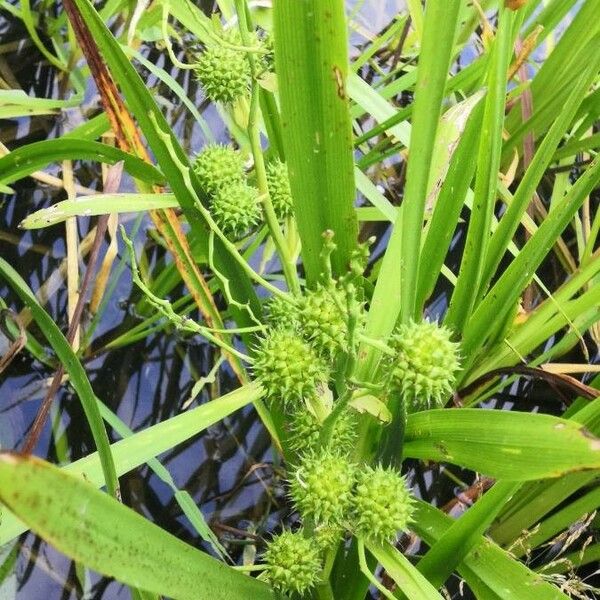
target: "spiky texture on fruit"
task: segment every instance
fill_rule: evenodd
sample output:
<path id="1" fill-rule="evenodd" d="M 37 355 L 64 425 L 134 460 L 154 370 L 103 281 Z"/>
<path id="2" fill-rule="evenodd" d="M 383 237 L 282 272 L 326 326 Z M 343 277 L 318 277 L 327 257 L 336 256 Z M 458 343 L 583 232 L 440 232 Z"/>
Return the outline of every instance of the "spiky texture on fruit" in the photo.
<path id="1" fill-rule="evenodd" d="M 196 65 L 196 74 L 203 86 L 206 94 L 211 100 L 226 103 L 231 103 L 237 99 L 248 94 L 251 80 L 251 69 L 246 52 L 221 45 L 208 46 L 198 57 Z M 226 41 L 234 45 L 242 45 L 239 33 L 231 31 L 223 35 Z"/>
<path id="2" fill-rule="evenodd" d="M 244 161 L 241 153 L 230 145 L 212 144 L 208 144 L 197 157 L 194 164 L 194 170 L 198 176 L 203 187 L 209 194 L 213 194 L 221 187 L 226 186 L 234 182 L 244 183 Z"/>
<path id="3" fill-rule="evenodd" d="M 333 357 L 345 346 L 347 334 L 347 311 L 343 310 L 346 305 L 346 299 L 342 291 L 332 286 L 319 286 L 314 290 L 307 290 L 300 300 L 300 307 L 299 318 L 304 336 L 321 352 L 329 357 Z"/>
<path id="4" fill-rule="evenodd" d="M 316 544 L 322 552 L 331 548 L 343 538 L 344 534 L 343 528 L 337 526 L 323 525 L 319 525 L 314 530 L 314 539 Z"/>
<path id="5" fill-rule="evenodd" d="M 340 453 L 326 450 L 305 454 L 290 480 L 290 493 L 295 505 L 303 517 L 313 518 L 317 525 L 341 525 L 350 505 L 354 480 L 355 466 L 346 459 Z"/>
<path id="6" fill-rule="evenodd" d="M 272 587 L 286 594 L 295 594 L 303 595 L 313 587 L 319 580 L 321 568 L 320 551 L 314 540 L 303 536 L 303 530 L 293 533 L 289 531 L 284 531 L 279 535 L 274 537 L 268 544 L 264 555 L 265 569 L 265 577 Z"/>
<path id="7" fill-rule="evenodd" d="M 248 232 L 259 223 L 261 216 L 261 210 L 257 190 L 243 182 L 234 182 L 228 185 L 218 188 L 215 194 L 211 199 L 210 210 L 212 217 L 225 234 L 232 234 L 235 238 L 240 237 Z"/>
<path id="8" fill-rule="evenodd" d="M 392 384 L 404 397 L 408 411 L 412 412 L 435 406 L 441 406 L 445 398 L 452 392 L 456 377 L 456 373 L 459 369 L 459 345 L 452 342 L 450 330 L 433 322 L 424 321 L 420 323 L 413 322 L 401 325 L 391 337 L 388 345 L 398 353 L 391 364 L 392 372 Z"/>
<path id="9" fill-rule="evenodd" d="M 353 531 L 357 536 L 380 542 L 393 539 L 399 531 L 405 529 L 411 518 L 413 507 L 412 499 L 406 485 L 405 479 L 393 469 L 385 469 L 381 466 L 375 467 L 367 466 L 356 475 L 356 484 L 352 498 L 352 513 Z"/>
<path id="10" fill-rule="evenodd" d="M 280 328 L 276 328 L 269 331 L 265 337 L 261 339 L 256 349 L 253 370 L 256 379 L 264 388 L 268 398 L 282 401 L 287 405 L 297 404 L 306 398 L 314 397 L 318 385 L 326 383 L 328 378 L 327 368 L 321 359 L 308 343 L 303 340 L 296 331 Z"/>
<path id="11" fill-rule="evenodd" d="M 274 327 L 278 327 L 292 330 L 298 328 L 298 308 L 296 300 L 290 295 L 287 299 L 280 296 L 272 296 L 266 303 L 267 322 Z"/>
<path id="12" fill-rule="evenodd" d="M 290 415 L 290 432 L 289 445 L 291 450 L 298 453 L 316 450 L 321 430 L 321 425 L 316 417 L 304 407 L 300 407 Z M 358 434 L 355 428 L 356 422 L 355 415 L 349 410 L 344 410 L 336 420 L 332 432 L 329 447 L 339 453 L 345 454 L 351 450 Z"/>
<path id="13" fill-rule="evenodd" d="M 279 160 L 277 160 L 268 164 L 266 168 L 266 175 L 269 193 L 275 213 L 280 221 L 290 216 L 293 212 L 293 203 L 288 172 L 287 165 Z"/>

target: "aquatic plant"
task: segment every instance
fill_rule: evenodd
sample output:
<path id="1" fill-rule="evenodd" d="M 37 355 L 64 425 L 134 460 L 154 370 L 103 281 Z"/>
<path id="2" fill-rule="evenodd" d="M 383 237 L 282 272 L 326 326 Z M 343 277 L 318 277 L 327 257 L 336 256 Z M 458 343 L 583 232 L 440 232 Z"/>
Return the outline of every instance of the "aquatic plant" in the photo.
<path id="1" fill-rule="evenodd" d="M 598 1 L 412 2 L 383 28 L 358 41 L 348 57 L 348 15 L 342 0 L 278 1 L 268 8 L 240 0 L 217 3 L 223 11 L 211 18 L 189 1 L 151 4 L 143 15 L 112 2 L 97 10 L 89 0 L 64 0 L 60 8 L 34 18 L 27 2 L 4 8 L 28 30 L 31 44 L 63 75 L 60 88 L 74 93 L 66 98 L 28 98 L 18 89 L 4 94 L 3 117 L 65 110 L 83 102 L 88 66 L 105 110 L 62 138 L 14 145 L 0 160 L 0 192 L 29 174 L 52 186 L 57 176 L 39 171 L 54 161 L 65 165 L 66 201 L 28 214 L 21 227 L 35 229 L 67 221 L 68 297 L 82 291 L 66 337 L 60 330 L 63 314 L 49 315 L 19 273 L 25 264 L 0 258 L 0 275 L 14 292 L 0 305 L 29 312 L 4 311 L 11 355 L 25 351 L 56 376 L 51 391 L 66 381 L 80 401 L 90 432 L 82 447 L 98 451 L 60 468 L 24 453 L 0 453 L 1 545 L 29 528 L 77 562 L 131 586 L 133 597 L 214 598 L 268 600 L 280 595 L 363 600 L 374 585 L 384 598 L 439 598 L 458 581 L 473 597 L 542 600 L 565 597 L 561 571 L 567 567 L 570 589 L 582 593 L 586 565 L 598 557 L 593 518 L 599 500 L 594 484 L 600 468 L 599 380 L 573 377 L 595 369 L 583 349 L 598 341 L 600 218 L 595 197 L 600 179 L 596 110 L 600 72 Z M 270 501 L 254 506 L 249 519 L 228 527 L 240 540 L 213 532 L 201 510 L 157 458 L 243 408 L 253 409 L 274 443 L 262 459 L 244 445 L 244 478 L 258 470 Z M 104 405 L 88 379 L 95 357 L 153 336 L 173 336 L 179 356 L 200 339 L 212 363 L 205 372 L 188 356 L 191 397 L 175 404 L 175 414 L 133 433 Z M 172 488 L 174 501 L 215 558 L 182 542 L 121 503 L 118 477 L 145 463 Z M 86 321 L 87 288 L 72 278 L 83 261 L 72 236 L 87 223 L 98 232 L 88 268 L 91 275 L 106 231 L 112 241 Z M 66 161 L 86 160 L 111 164 L 104 191 L 76 198 Z M 105 299 L 114 298 L 127 263 L 134 283 L 125 322 L 113 333 L 97 328 Z M 217 145 L 194 95 L 197 77 L 230 144 Z M 66 465 L 72 456 L 59 426 L 62 405 L 53 419 L 52 453 Z M 116 214 L 132 212 L 150 216 L 122 229 L 122 262 L 116 267 Z M 524 377 L 544 383 L 542 403 L 531 411 L 520 385 Z M 45 401 L 25 449 L 36 449 L 50 404 Z M 188 91 L 163 67 L 168 63 L 192 75 Z M 119 169 L 125 170 L 135 191 L 116 193 Z M 129 23 L 128 40 L 115 38 L 108 26 Z M 555 538 L 562 560 L 551 560 L 544 548 Z M 151 47 L 162 59 L 152 64 L 137 50 Z M 507 389 L 518 410 L 500 410 Z M 105 420 L 123 439 L 111 444 Z M 447 477 L 453 488 L 431 498 Z M 158 83 L 137 74 L 140 63 Z M 352 23 L 357 38 L 369 25 Z M 105 142 L 112 128 L 118 147 Z M 259 34 L 254 21 L 274 30 Z"/>

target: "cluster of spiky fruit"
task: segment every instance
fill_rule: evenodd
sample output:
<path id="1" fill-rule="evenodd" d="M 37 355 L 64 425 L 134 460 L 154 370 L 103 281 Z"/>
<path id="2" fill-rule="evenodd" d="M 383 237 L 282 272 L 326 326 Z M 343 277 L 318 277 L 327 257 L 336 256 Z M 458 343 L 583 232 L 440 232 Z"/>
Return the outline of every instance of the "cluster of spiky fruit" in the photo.
<path id="1" fill-rule="evenodd" d="M 295 453 L 302 453 L 314 451 L 318 447 L 322 426 L 317 417 L 307 410 L 303 405 L 289 414 L 289 435 L 288 446 Z M 355 414 L 349 409 L 345 409 L 338 417 L 334 423 L 329 444 L 333 448 L 343 454 L 350 452 L 356 439 L 357 433 L 355 428 L 356 424 Z"/>
<path id="2" fill-rule="evenodd" d="M 405 529 L 410 521 L 413 510 L 413 502 L 404 478 L 393 469 L 380 467 L 359 467 L 349 461 L 339 452 L 325 450 L 305 454 L 292 477 L 290 484 L 290 493 L 296 507 L 304 518 L 310 518 L 314 526 L 314 535 L 308 540 L 302 530 L 295 534 L 285 531 L 269 543 L 264 557 L 268 581 L 283 593 L 306 592 L 318 582 L 319 569 L 315 567 L 315 555 L 319 566 L 322 552 L 339 542 L 346 530 L 362 538 L 380 543 L 394 538 L 400 530 Z M 284 561 L 276 554 L 281 545 L 285 548 Z M 292 555 L 296 558 L 295 562 L 290 559 Z"/>
<path id="3" fill-rule="evenodd" d="M 457 372 L 460 368 L 459 355 L 459 345 L 451 341 L 451 333 L 449 329 L 429 321 L 423 321 L 419 323 L 412 322 L 400 326 L 390 338 L 389 346 L 396 351 L 396 355 L 390 365 L 391 373 L 391 386 L 403 396 L 408 411 L 412 412 L 436 406 L 441 406 L 453 389 Z"/>

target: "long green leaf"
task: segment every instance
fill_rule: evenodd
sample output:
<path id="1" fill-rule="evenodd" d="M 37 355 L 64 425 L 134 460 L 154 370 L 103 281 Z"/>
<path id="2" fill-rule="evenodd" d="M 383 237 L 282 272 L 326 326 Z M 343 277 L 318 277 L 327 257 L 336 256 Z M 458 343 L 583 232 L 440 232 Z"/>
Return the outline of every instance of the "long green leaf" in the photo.
<path id="1" fill-rule="evenodd" d="M 111 449 L 118 475 L 123 475 L 196 435 L 244 406 L 260 399 L 263 393 L 254 385 L 250 384 L 239 388 L 233 392 L 143 430 L 112 444 Z M 105 485 L 98 451 L 61 468 L 66 472 L 81 477 L 96 488 Z M 0 546 L 13 539 L 28 528 L 11 513 L 5 513 L 0 524 Z"/>
<path id="2" fill-rule="evenodd" d="M 284 147 L 294 201 L 296 218 L 301 239 L 303 261 L 308 280 L 314 284 L 322 268 L 320 258 L 324 230 L 334 230 L 337 249 L 332 258 L 335 273 L 341 274 L 346 271 L 352 250 L 356 247 L 358 230 L 356 215 L 353 208 L 355 192 L 350 118 L 346 88 L 348 65 L 348 44 L 343 0 L 279 0 L 274 3 L 275 54 L 281 105 Z"/>
<path id="3" fill-rule="evenodd" d="M 381 545 L 367 542 L 366 546 L 368 549 L 398 586 L 400 591 L 410 600 L 441 600 L 441 596 L 433 585 L 394 547 L 388 543 Z"/>
<path id="4" fill-rule="evenodd" d="M 554 586 L 546 581 L 538 574 L 532 571 L 488 539 L 480 537 L 477 545 L 463 560 L 458 569 L 460 574 L 475 593 L 477 598 L 484 600 L 568 600 L 568 596 L 562 593 Z M 438 509 L 422 501 L 417 501 L 417 508 L 411 528 L 430 546 L 440 539 L 453 524 L 453 520 Z"/>
<path id="5" fill-rule="evenodd" d="M 67 160 L 88 160 L 111 164 L 123 161 L 124 170 L 136 178 L 151 183 L 160 183 L 164 181 L 164 177 L 158 169 L 137 157 L 105 144 L 88 140 L 69 138 L 61 138 L 32 143 L 21 147 L 14 150 L 0 159 L 0 183 L 11 183 L 47 166 L 52 163 Z"/>
<path id="6" fill-rule="evenodd" d="M 496 323 L 505 318 L 515 306 L 524 288 L 530 281 L 535 271 L 545 258 L 558 237 L 584 201 L 600 180 L 600 157 L 596 157 L 561 201 L 553 209 L 524 247 L 478 306 L 465 328 L 462 343 L 463 351 L 468 358 L 467 365 L 472 360 L 475 350 L 482 346 L 488 337 L 491 323 Z"/>
<path id="7" fill-rule="evenodd" d="M 139 588 L 181 600 L 196 600 L 200 597 L 224 600 L 268 599 L 276 597 L 265 584 L 235 571 L 224 564 L 184 543 L 107 495 L 100 492 L 84 481 L 34 457 L 26 457 L 0 453 L 0 500 L 8 506 L 38 534 L 68 556 L 102 573 Z"/>
<path id="8" fill-rule="evenodd" d="M 115 495 L 118 489 L 118 482 L 114 463 L 106 430 L 96 402 L 96 398 L 88 378 L 82 365 L 64 336 L 54 321 L 42 307 L 29 287 L 13 267 L 0 257 L 0 277 L 6 280 L 13 290 L 30 309 L 35 320 L 48 341 L 53 348 L 58 358 L 68 374 L 73 387 L 77 393 L 81 403 L 94 439 L 101 463 L 105 483 L 110 494 Z"/>
<path id="9" fill-rule="evenodd" d="M 463 559 L 477 543 L 505 504 L 520 486 L 519 482 L 498 482 L 448 529 L 444 534 L 431 548 L 419 562 L 416 568 L 436 587 L 441 587 Z"/>
<path id="10" fill-rule="evenodd" d="M 457 464 L 493 477 L 517 481 L 556 477 L 571 471 L 600 468 L 600 439 L 595 437 L 579 424 L 549 415 L 479 409 L 437 409 L 409 414 L 405 435 L 404 454 L 410 457 Z"/>
<path id="11" fill-rule="evenodd" d="M 502 144 L 502 138 L 505 107 L 507 73 L 513 45 L 513 28 L 516 13 L 508 8 L 500 8 L 499 23 L 493 47 L 487 77 L 487 89 L 481 133 L 479 143 L 473 203 L 460 270 L 447 314 L 444 320 L 451 328 L 461 331 L 476 300 L 483 272 L 495 202 Z"/>
<path id="12" fill-rule="evenodd" d="M 72 200 L 65 200 L 49 207 L 41 209 L 30 214 L 20 223 L 20 227 L 26 229 L 37 229 L 63 222 L 71 217 L 80 216 L 94 216 L 106 214 L 114 214 L 172 208 L 177 207 L 178 203 L 174 194 L 132 193 L 119 193 L 115 194 L 100 194 L 88 196 L 82 196 Z"/>

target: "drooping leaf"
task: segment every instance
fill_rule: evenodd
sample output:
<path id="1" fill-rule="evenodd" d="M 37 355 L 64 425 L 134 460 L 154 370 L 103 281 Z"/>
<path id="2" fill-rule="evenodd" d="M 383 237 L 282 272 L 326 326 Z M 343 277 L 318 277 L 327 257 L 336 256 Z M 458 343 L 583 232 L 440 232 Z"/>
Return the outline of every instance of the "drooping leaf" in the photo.
<path id="1" fill-rule="evenodd" d="M 409 457 L 453 463 L 471 469 L 492 477 L 520 481 L 559 476 L 570 471 L 600 468 L 600 440 L 579 424 L 550 415 L 480 409 L 437 409 L 409 414 L 405 435 L 404 454 Z"/>

